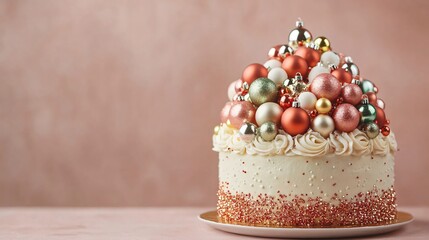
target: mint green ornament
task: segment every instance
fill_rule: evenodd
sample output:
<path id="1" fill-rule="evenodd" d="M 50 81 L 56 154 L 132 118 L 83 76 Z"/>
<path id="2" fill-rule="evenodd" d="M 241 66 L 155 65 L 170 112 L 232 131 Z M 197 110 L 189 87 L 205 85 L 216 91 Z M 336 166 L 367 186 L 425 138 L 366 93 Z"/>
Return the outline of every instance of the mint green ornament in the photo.
<path id="1" fill-rule="evenodd" d="M 376 109 L 373 105 L 369 104 L 368 98 L 364 98 L 362 101 L 362 103 L 359 107 L 358 105 L 358 110 L 361 114 L 360 124 L 361 123 L 369 123 L 373 122 L 376 118 Z"/>
<path id="2" fill-rule="evenodd" d="M 374 87 L 373 83 L 369 80 L 368 80 L 364 79 L 366 80 L 361 81 L 359 85 L 361 87 L 362 91 L 364 94 L 370 92 L 374 92 Z"/>

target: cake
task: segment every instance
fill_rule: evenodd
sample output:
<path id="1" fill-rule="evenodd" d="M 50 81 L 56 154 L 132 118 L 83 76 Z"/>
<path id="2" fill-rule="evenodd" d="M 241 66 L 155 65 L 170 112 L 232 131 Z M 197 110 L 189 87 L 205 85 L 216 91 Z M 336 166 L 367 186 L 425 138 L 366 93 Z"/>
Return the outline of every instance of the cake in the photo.
<path id="1" fill-rule="evenodd" d="M 221 111 L 221 123 L 215 127 L 213 138 L 213 150 L 219 153 L 219 182 L 217 211 L 219 220 L 225 223 L 250 225 L 284 227 L 314 227 L 363 226 L 385 224 L 395 221 L 397 212 L 396 196 L 394 188 L 394 153 L 397 149 L 397 143 L 385 114 L 385 103 L 378 95 L 379 90 L 373 82 L 362 77 L 360 70 L 350 57 L 333 51 L 329 40 L 325 37 L 313 38 L 300 19 L 289 35 L 288 43 L 274 46 L 268 51 L 268 60 L 263 64 L 256 63 L 248 65 L 242 73 L 241 78 L 231 83 L 228 89 L 229 100 Z"/>

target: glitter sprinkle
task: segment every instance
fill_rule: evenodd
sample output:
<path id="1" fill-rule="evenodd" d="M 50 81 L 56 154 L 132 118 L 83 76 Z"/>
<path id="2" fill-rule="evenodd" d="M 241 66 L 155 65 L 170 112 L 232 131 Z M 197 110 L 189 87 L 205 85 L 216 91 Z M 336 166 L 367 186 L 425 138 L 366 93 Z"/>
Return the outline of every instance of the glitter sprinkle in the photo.
<path id="1" fill-rule="evenodd" d="M 258 195 L 239 193 L 232 194 L 228 189 L 227 183 L 221 183 L 218 192 L 218 205 L 217 210 L 219 218 L 222 222 L 231 223 L 241 223 L 249 225 L 286 226 L 313 227 L 356 226 L 363 226 L 392 223 L 396 218 L 396 195 L 393 187 L 386 190 L 382 190 L 375 188 L 370 191 L 358 194 L 351 200 L 340 198 L 336 195 L 333 195 L 330 202 L 324 201 L 319 197 L 314 198 L 310 197 L 304 197 L 300 195 L 286 195 L 277 190 L 277 195 L 260 194 Z"/>

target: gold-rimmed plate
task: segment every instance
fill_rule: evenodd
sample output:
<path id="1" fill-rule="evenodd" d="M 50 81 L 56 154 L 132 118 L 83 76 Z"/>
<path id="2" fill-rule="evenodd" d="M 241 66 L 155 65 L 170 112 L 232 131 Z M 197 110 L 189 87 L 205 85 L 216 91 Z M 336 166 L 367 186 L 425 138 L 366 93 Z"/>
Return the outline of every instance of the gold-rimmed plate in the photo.
<path id="1" fill-rule="evenodd" d="M 227 232 L 244 235 L 263 237 L 286 238 L 328 238 L 351 237 L 374 235 L 394 231 L 403 227 L 413 221 L 413 217 L 410 213 L 398 211 L 396 220 L 391 223 L 382 225 L 366 226 L 352 226 L 330 227 L 309 228 L 297 227 L 257 226 L 252 226 L 236 224 L 225 223 L 219 220 L 216 211 L 209 211 L 199 215 L 199 219 L 213 228 Z"/>

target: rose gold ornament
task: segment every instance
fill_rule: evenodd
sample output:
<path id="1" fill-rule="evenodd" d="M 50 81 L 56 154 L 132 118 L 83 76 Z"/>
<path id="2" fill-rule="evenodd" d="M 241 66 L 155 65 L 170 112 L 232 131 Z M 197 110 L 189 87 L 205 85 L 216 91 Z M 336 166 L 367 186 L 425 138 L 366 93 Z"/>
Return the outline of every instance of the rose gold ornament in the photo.
<path id="1" fill-rule="evenodd" d="M 281 122 L 284 131 L 293 136 L 300 134 L 304 134 L 308 129 L 310 125 L 310 118 L 306 111 L 300 108 L 299 109 L 299 104 L 298 102 L 294 102 L 293 107 L 286 109 L 282 115 Z"/>
<path id="2" fill-rule="evenodd" d="M 377 106 L 377 97 L 375 93 L 373 92 L 368 92 L 364 94 L 367 95 L 370 105 L 371 104 L 375 106 Z"/>
<path id="3" fill-rule="evenodd" d="M 262 77 L 267 77 L 268 73 L 268 70 L 261 64 L 255 63 L 247 66 L 244 70 L 241 77 L 242 81 L 246 82 L 250 85 L 255 79 Z"/>
<path id="4" fill-rule="evenodd" d="M 297 49 L 294 55 L 297 56 L 299 56 L 305 59 L 309 67 L 313 67 L 317 65 L 317 64 L 320 60 L 321 53 L 315 49 L 303 46 Z"/>
<path id="5" fill-rule="evenodd" d="M 222 109 L 220 115 L 221 121 L 222 123 L 226 123 L 228 119 L 230 109 L 232 105 L 232 102 L 227 102 L 223 108 Z"/>
<path id="6" fill-rule="evenodd" d="M 354 84 L 347 84 L 342 88 L 341 92 L 344 102 L 349 103 L 353 105 L 356 105 L 360 103 L 362 96 L 362 91 L 360 87 L 358 85 Z"/>
<path id="7" fill-rule="evenodd" d="M 388 136 L 390 133 L 390 127 L 386 125 L 381 128 L 381 132 L 383 136 Z"/>
<path id="8" fill-rule="evenodd" d="M 388 125 L 387 124 L 386 122 L 387 122 L 384 110 L 380 108 L 375 105 L 374 105 L 376 109 L 376 118 L 377 124 L 381 129 L 384 125 Z"/>
<path id="9" fill-rule="evenodd" d="M 279 55 L 279 50 L 282 45 L 277 45 L 273 47 L 268 51 L 268 55 L 269 59 L 275 59 L 281 61 L 283 60 L 283 57 Z"/>
<path id="10" fill-rule="evenodd" d="M 336 129 L 343 132 L 352 132 L 358 126 L 360 119 L 360 114 L 358 110 L 352 105 L 347 103 L 345 103 L 338 106 L 337 107 L 334 111 L 332 115 L 335 125 Z"/>
<path id="11" fill-rule="evenodd" d="M 331 74 L 335 77 L 342 83 L 351 83 L 352 79 L 352 74 L 343 69 L 339 68 L 332 71 Z"/>
<path id="12" fill-rule="evenodd" d="M 307 76 L 308 69 L 308 65 L 305 59 L 299 56 L 293 55 L 286 57 L 282 64 L 282 67 L 286 72 L 288 76 L 294 76 L 298 73 L 300 73 L 303 77 Z"/>
<path id="13" fill-rule="evenodd" d="M 341 83 L 332 75 L 328 73 L 322 73 L 315 77 L 314 79 L 310 86 L 310 88 L 311 92 L 315 94 L 318 98 L 326 98 L 330 100 L 331 101 L 333 101 L 340 95 L 341 91 Z"/>
<path id="14" fill-rule="evenodd" d="M 239 129 L 245 121 L 247 121 L 255 124 L 256 123 L 255 118 L 256 109 L 253 104 L 247 101 L 242 101 L 238 102 L 234 102 L 231 107 L 229 112 L 229 116 L 228 118 L 230 122 L 230 123 L 234 128 Z"/>

